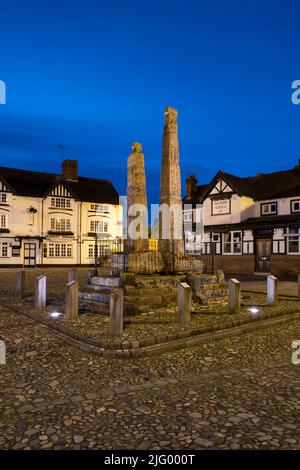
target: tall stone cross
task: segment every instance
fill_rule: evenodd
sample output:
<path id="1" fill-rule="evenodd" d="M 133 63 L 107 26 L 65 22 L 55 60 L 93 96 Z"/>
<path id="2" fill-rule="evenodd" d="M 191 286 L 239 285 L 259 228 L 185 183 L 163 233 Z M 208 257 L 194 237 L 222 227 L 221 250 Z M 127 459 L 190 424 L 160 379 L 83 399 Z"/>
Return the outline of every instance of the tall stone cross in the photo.
<path id="1" fill-rule="evenodd" d="M 160 188 L 160 204 L 161 208 L 160 217 L 160 233 L 159 248 L 167 265 L 174 264 L 174 258 L 183 256 L 184 252 L 183 237 L 182 204 L 181 191 L 181 176 L 179 160 L 178 126 L 177 121 L 178 111 L 171 107 L 166 107 L 164 115 L 164 129 L 162 147 L 162 158 Z"/>
<path id="2" fill-rule="evenodd" d="M 148 241 L 148 221 L 147 204 L 146 181 L 144 157 L 141 144 L 137 142 L 132 144 L 132 154 L 128 157 L 127 168 L 127 244 L 131 251 L 147 251 L 149 246 Z M 134 237 L 130 235 L 133 233 Z"/>

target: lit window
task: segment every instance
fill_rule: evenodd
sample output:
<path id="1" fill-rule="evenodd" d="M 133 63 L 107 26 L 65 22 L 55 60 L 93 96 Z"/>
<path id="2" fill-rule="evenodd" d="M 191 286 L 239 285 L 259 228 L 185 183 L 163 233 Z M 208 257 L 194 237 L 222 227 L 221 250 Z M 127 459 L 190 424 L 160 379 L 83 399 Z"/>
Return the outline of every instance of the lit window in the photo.
<path id="1" fill-rule="evenodd" d="M 91 221 L 90 224 L 90 231 L 94 233 L 107 233 L 108 231 L 108 222 L 100 221 Z"/>
<path id="2" fill-rule="evenodd" d="M 227 232 L 229 233 L 224 233 L 223 238 L 223 252 L 226 254 L 240 254 L 241 252 L 241 232 Z"/>
<path id="3" fill-rule="evenodd" d="M 51 230 L 62 231 L 71 231 L 71 219 L 51 218 L 51 222 L 50 227 L 51 225 Z"/>

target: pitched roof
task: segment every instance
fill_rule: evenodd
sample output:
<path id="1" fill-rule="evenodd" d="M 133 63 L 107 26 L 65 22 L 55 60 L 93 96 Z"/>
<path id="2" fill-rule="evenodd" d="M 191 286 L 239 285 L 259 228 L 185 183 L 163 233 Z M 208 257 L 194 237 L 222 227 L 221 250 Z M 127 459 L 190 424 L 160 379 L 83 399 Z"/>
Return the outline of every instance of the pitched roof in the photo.
<path id="1" fill-rule="evenodd" d="M 61 174 L 44 173 L 32 171 L 0 167 L 0 175 L 16 195 L 22 196 L 39 197 L 45 197 L 53 186 L 62 182 L 70 192 L 74 195 L 75 199 L 85 202 L 91 202 L 115 204 L 119 204 L 119 195 L 112 183 L 108 180 L 83 177 L 78 176 L 78 181 L 74 181 L 64 180 Z"/>
<path id="2" fill-rule="evenodd" d="M 208 185 L 202 185 L 197 187 L 197 192 L 192 199 L 196 198 L 198 202 L 203 202 L 215 185 L 218 179 L 223 179 L 238 195 L 249 197 L 257 201 L 279 198 L 300 196 L 300 167 L 299 165 L 289 170 L 265 174 L 258 174 L 252 177 L 240 177 L 221 171 L 219 171 Z M 186 199 L 183 200 L 186 204 Z"/>

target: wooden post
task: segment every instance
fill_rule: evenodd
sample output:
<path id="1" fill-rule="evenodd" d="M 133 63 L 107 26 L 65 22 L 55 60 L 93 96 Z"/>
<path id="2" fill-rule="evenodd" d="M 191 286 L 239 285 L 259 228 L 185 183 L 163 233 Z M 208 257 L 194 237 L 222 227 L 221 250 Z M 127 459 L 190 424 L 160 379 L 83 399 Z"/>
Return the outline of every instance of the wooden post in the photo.
<path id="1" fill-rule="evenodd" d="M 71 281 L 67 283 L 66 288 L 65 310 L 65 315 L 66 319 L 71 320 L 77 319 L 78 317 L 78 282 L 76 281 Z"/>
<path id="2" fill-rule="evenodd" d="M 110 336 L 121 336 L 123 331 L 123 289 L 115 289 L 110 295 Z"/>
<path id="3" fill-rule="evenodd" d="M 191 320 L 192 293 L 191 288 L 187 283 L 183 282 L 182 282 L 178 284 L 178 321 L 182 323 L 190 322 Z"/>
<path id="4" fill-rule="evenodd" d="M 25 270 L 21 270 L 23 271 L 18 271 L 16 274 L 16 297 L 17 299 L 21 299 L 24 297 L 25 289 Z"/>
<path id="5" fill-rule="evenodd" d="M 35 289 L 35 308 L 38 309 L 44 309 L 46 306 L 46 275 L 42 275 L 36 278 Z"/>
<path id="6" fill-rule="evenodd" d="M 278 302 L 278 279 L 275 277 L 271 275 L 270 274 L 267 278 L 267 297 L 268 305 L 271 306 L 276 305 Z"/>
<path id="7" fill-rule="evenodd" d="M 229 313 L 238 314 L 240 313 L 241 303 L 241 287 L 240 282 L 236 279 L 230 279 L 229 284 Z"/>

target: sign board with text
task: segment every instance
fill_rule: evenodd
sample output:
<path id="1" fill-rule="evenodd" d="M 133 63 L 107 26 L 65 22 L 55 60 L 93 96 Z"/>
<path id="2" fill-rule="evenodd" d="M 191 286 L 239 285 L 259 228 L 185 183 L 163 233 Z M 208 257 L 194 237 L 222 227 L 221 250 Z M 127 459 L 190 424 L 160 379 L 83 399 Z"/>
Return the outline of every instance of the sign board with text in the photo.
<path id="1" fill-rule="evenodd" d="M 230 214 L 231 210 L 231 200 L 228 198 L 224 199 L 218 199 L 212 200 L 212 215 L 219 215 Z"/>

